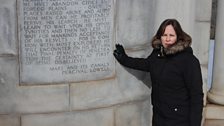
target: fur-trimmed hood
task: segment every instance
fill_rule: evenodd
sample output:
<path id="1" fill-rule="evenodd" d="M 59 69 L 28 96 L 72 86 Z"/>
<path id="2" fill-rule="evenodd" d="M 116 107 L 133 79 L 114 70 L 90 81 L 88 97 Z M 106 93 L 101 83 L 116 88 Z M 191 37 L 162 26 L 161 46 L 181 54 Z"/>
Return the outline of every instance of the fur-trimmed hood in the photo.
<path id="1" fill-rule="evenodd" d="M 164 48 L 162 45 L 162 43 L 160 39 L 155 39 L 157 40 L 152 41 L 152 47 L 155 49 L 160 49 L 162 56 L 163 54 L 166 55 L 172 55 L 182 51 L 187 48 L 190 47 L 191 43 L 191 41 L 180 41 L 180 40 L 176 42 L 176 43 L 171 46 L 167 48 Z"/>

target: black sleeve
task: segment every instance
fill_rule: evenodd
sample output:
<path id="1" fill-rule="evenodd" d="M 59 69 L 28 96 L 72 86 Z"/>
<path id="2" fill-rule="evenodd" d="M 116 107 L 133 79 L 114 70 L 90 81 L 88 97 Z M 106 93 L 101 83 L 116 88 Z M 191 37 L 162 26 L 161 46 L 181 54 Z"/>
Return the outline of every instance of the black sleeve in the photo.
<path id="1" fill-rule="evenodd" d="M 195 57 L 191 59 L 193 60 L 188 61 L 187 67 L 185 70 L 184 78 L 189 92 L 190 98 L 190 126 L 201 126 L 202 115 L 203 107 L 203 89 L 202 84 L 203 86 L 201 70 L 199 60 Z"/>
<path id="2" fill-rule="evenodd" d="M 126 55 L 127 56 L 122 57 L 122 60 L 117 61 L 124 66 L 127 67 L 138 70 L 145 71 L 149 72 L 150 66 L 150 56 L 146 58 L 136 58 L 130 57 Z"/>

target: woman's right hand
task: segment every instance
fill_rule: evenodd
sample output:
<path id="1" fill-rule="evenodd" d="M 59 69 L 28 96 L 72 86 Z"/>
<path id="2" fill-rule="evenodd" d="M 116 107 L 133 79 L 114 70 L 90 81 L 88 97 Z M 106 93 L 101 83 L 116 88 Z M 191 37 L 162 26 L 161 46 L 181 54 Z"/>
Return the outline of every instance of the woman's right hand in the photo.
<path id="1" fill-rule="evenodd" d="M 127 56 L 123 47 L 121 44 L 116 44 L 115 47 L 116 47 L 113 53 L 113 54 L 118 61 L 120 61 Z"/>

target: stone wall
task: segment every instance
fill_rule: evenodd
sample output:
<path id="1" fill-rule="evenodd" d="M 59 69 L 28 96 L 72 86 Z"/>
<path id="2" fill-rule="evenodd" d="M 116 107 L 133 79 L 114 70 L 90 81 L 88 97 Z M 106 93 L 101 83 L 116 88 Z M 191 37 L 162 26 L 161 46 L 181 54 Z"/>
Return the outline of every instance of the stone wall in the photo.
<path id="1" fill-rule="evenodd" d="M 154 16 L 154 1 L 146 0 L 134 0 L 132 1 L 126 0 L 119 1 L 111 0 L 10 0 L 1 0 L 0 9 L 0 93 L 0 126 L 85 126 L 89 125 L 94 126 L 149 126 L 151 121 L 150 92 L 150 82 L 148 73 L 127 69 L 119 65 L 113 57 L 112 53 L 114 48 L 114 44 L 118 42 L 124 44 L 129 55 L 142 57 L 146 57 L 151 50 L 144 45 L 149 46 L 150 36 L 154 33 L 151 28 L 154 24 L 153 14 Z"/>
<path id="2" fill-rule="evenodd" d="M 211 11 L 212 0 L 189 0 L 187 1 L 165 0 L 58 0 L 0 0 L 0 79 L 0 126 L 85 126 L 89 125 L 98 126 L 147 126 L 151 125 L 150 84 L 149 74 L 131 69 L 125 68 L 115 61 L 112 54 L 115 43 L 119 43 L 123 44 L 128 55 L 138 57 L 147 57 L 151 51 L 150 44 L 150 40 L 161 22 L 167 18 L 177 18 L 180 22 L 184 30 L 192 36 L 194 53 L 200 60 L 202 69 L 204 86 L 205 100 L 206 105 L 208 57 L 208 52 Z"/>

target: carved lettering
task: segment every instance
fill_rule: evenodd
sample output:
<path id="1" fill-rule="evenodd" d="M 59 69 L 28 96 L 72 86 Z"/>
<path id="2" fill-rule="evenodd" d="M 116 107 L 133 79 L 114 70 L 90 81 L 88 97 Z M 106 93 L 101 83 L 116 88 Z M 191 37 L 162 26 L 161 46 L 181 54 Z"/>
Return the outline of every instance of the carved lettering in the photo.
<path id="1" fill-rule="evenodd" d="M 19 19 L 20 23 L 20 48 L 21 74 L 21 83 L 47 83 L 67 81 L 71 82 L 102 79 L 108 77 L 113 76 L 114 72 L 114 65 L 112 52 L 113 28 L 113 0 L 23 0 L 19 1 L 20 7 Z M 30 78 L 34 78 L 35 82 L 31 82 Z M 42 74 L 38 76 L 39 72 Z"/>

